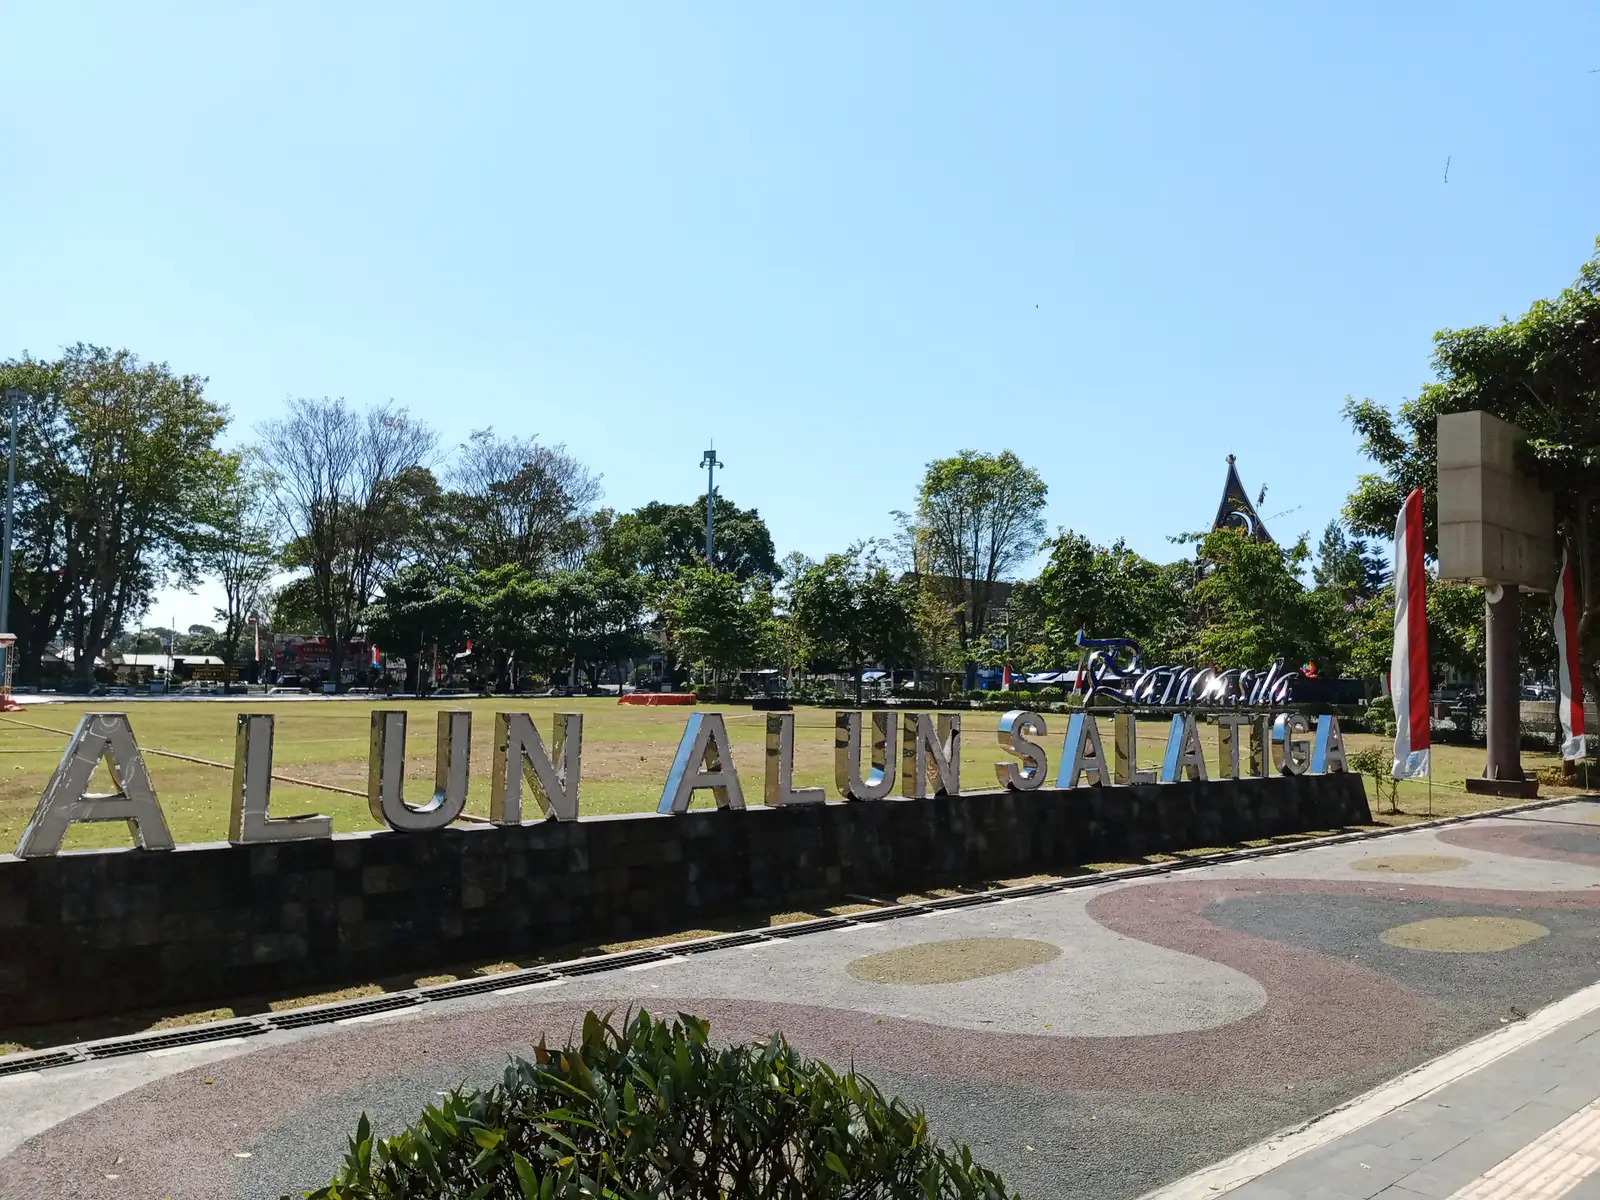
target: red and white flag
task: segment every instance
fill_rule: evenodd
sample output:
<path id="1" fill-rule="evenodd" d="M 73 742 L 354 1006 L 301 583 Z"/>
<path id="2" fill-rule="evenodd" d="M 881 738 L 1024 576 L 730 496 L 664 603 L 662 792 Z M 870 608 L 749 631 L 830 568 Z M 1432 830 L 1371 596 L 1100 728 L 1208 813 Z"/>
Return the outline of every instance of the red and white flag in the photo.
<path id="1" fill-rule="evenodd" d="M 1563 738 L 1561 756 L 1568 761 L 1586 758 L 1584 703 L 1577 633 L 1577 611 L 1575 575 L 1569 553 L 1565 549 L 1555 592 L 1554 630 L 1557 649 L 1558 714 Z"/>
<path id="2" fill-rule="evenodd" d="M 1408 494 L 1398 517 L 1395 536 L 1395 621 L 1390 687 L 1397 725 L 1392 775 L 1397 780 L 1429 775 L 1431 738 L 1426 608 L 1426 568 L 1424 564 L 1422 494 L 1420 487 Z"/>

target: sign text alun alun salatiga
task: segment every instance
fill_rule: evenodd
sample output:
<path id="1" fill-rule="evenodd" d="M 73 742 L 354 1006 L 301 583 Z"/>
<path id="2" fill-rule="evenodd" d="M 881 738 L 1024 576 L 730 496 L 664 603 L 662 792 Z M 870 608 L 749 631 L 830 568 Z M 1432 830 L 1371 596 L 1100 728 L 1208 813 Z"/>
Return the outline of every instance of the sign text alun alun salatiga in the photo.
<path id="1" fill-rule="evenodd" d="M 17 847 L 19 857 L 55 855 L 71 823 L 91 821 L 127 821 L 136 849 L 165 850 L 175 846 L 125 713 L 88 713 L 82 718 Z M 544 819 L 578 819 L 582 740 L 582 714 L 557 712 L 548 749 L 528 713 L 496 713 L 490 787 L 490 821 L 501 826 L 524 823 L 524 787 L 533 795 Z M 472 717 L 469 711 L 439 711 L 434 789 L 428 801 L 414 805 L 403 797 L 407 712 L 380 709 L 372 713 L 367 796 L 373 817 L 394 830 L 412 834 L 445 827 L 461 817 L 467 800 Z M 1111 753 L 1107 754 L 1094 716 L 1080 711 L 1068 716 L 1054 787 L 1179 784 L 1209 777 L 1194 713 L 1170 715 L 1160 771 L 1137 767 L 1137 714 L 1114 713 Z M 1219 774 L 1225 779 L 1346 771 L 1346 755 L 1336 717 L 1319 715 L 1314 726 L 1299 713 L 1217 712 Z M 328 816 L 270 817 L 274 717 L 247 713 L 238 716 L 231 796 L 230 842 L 248 844 L 332 837 Z M 690 715 L 664 786 L 657 812 L 684 814 L 696 790 L 709 790 L 720 808 L 744 809 L 745 801 L 723 716 L 715 712 Z M 898 732 L 900 795 L 913 799 L 960 794 L 961 715 L 906 712 Z M 864 745 L 867 713 L 848 711 L 836 713 L 835 783 L 843 800 L 870 801 L 889 798 L 896 782 L 896 722 L 889 711 L 871 712 L 870 745 Z M 1016 760 L 996 764 L 997 780 L 1006 789 L 1030 792 L 1047 782 L 1046 721 L 1033 711 L 1011 710 L 998 721 L 997 740 Z M 793 787 L 794 714 L 774 712 L 767 717 L 764 802 L 775 807 L 824 803 L 824 789 Z M 87 791 L 97 766 L 104 759 L 118 790 L 107 795 Z"/>

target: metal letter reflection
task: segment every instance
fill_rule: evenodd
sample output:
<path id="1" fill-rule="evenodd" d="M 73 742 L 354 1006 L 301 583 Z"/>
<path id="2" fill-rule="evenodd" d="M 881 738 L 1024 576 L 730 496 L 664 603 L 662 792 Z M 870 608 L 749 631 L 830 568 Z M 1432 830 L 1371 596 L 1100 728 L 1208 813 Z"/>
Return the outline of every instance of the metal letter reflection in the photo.
<path id="1" fill-rule="evenodd" d="M 795 789 L 793 785 L 793 770 L 795 713 L 768 713 L 766 724 L 764 803 L 770 806 L 818 804 L 825 802 L 825 791 L 819 787 Z"/>
<path id="2" fill-rule="evenodd" d="M 881 800 L 891 793 L 895 779 L 894 752 L 895 732 L 892 713 L 878 710 L 872 714 L 874 734 L 871 750 L 871 767 L 865 779 L 861 774 L 863 714 L 860 710 L 836 713 L 835 746 L 835 784 L 842 798 L 856 800 Z"/>
<path id="3" fill-rule="evenodd" d="M 1001 717 L 997 731 L 997 741 L 1005 751 L 1022 759 L 1022 763 L 1002 762 L 995 764 L 996 779 L 1002 786 L 1012 790 L 1026 791 L 1040 788 L 1047 776 L 1047 760 L 1044 748 L 1031 739 L 1046 737 L 1047 731 L 1044 720 L 1039 714 L 1025 710 L 1010 710 Z"/>
<path id="4" fill-rule="evenodd" d="M 1063 746 L 1063 754 L 1056 783 L 1057 788 L 1079 787 L 1080 777 L 1087 775 L 1091 784 L 1098 786 L 1112 783 L 1111 774 L 1100 739 L 1096 719 L 1093 714 L 1080 711 L 1071 715 Z"/>
<path id="5" fill-rule="evenodd" d="M 955 714 L 938 714 L 936 728 L 934 715 L 926 713 L 905 713 L 903 717 L 901 755 L 901 790 L 903 797 L 914 798 L 959 794 L 960 744 L 961 718 Z"/>
<path id="6" fill-rule="evenodd" d="M 556 713 L 552 737 L 553 756 L 547 753 L 537 729 L 528 713 L 496 713 L 491 779 L 490 820 L 499 825 L 517 825 L 523 821 L 522 788 L 525 781 L 544 816 L 566 821 L 578 819 L 582 740 L 582 715 L 578 713 Z"/>
<path id="7" fill-rule="evenodd" d="M 438 712 L 434 794 L 428 803 L 415 808 L 403 799 L 407 713 L 403 710 L 377 710 L 372 713 L 369 762 L 368 799 L 371 816 L 400 832 L 421 832 L 445 827 L 462 815 L 467 798 L 470 746 L 471 712 L 460 710 Z"/>
<path id="8" fill-rule="evenodd" d="M 229 841 L 238 844 L 318 839 L 332 837 L 331 818 L 325 815 L 308 815 L 274 818 L 269 815 L 271 789 L 274 734 L 274 717 L 270 714 L 241 714 L 237 715 L 235 758 L 232 780 Z"/>
<path id="9" fill-rule="evenodd" d="M 125 820 L 136 848 L 167 851 L 175 847 L 126 714 L 96 712 L 83 715 L 16 848 L 18 857 L 41 857 L 56 854 L 71 823 Z M 95 770 L 103 758 L 118 791 L 106 795 L 87 792 Z"/>
<path id="10" fill-rule="evenodd" d="M 663 814 L 686 813 L 695 790 L 710 788 L 719 809 L 745 809 L 742 789 L 732 758 L 723 716 L 718 713 L 695 713 L 689 718 L 656 811 Z"/>
<path id="11" fill-rule="evenodd" d="M 1310 768 L 1311 773 L 1348 772 L 1347 757 L 1337 717 L 1331 713 L 1318 716 Z"/>
<path id="12" fill-rule="evenodd" d="M 1190 713 L 1181 713 L 1172 717 L 1160 779 L 1161 783 L 1176 783 L 1186 774 L 1188 779 L 1204 781 L 1208 778 L 1206 765 L 1194 716 Z"/>

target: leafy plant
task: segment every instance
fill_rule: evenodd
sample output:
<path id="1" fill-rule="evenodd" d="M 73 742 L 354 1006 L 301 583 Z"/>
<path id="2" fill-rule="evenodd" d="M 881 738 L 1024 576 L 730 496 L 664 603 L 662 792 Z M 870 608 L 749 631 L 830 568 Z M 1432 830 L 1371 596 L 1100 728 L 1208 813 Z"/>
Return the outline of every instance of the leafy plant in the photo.
<path id="1" fill-rule="evenodd" d="M 1388 695 L 1380 695 L 1372 699 L 1366 706 L 1365 718 L 1373 733 L 1392 738 L 1397 730 L 1392 697 Z"/>
<path id="2" fill-rule="evenodd" d="M 1391 775 L 1392 761 L 1382 747 L 1369 747 L 1350 755 L 1348 761 L 1351 769 L 1372 777 L 1374 795 L 1381 813 L 1383 801 L 1387 798 L 1390 813 L 1398 813 L 1398 783 Z"/>
<path id="3" fill-rule="evenodd" d="M 684 1014 L 668 1025 L 641 1011 L 619 1028 L 590 1011 L 578 1045 L 550 1051 L 541 1040 L 532 1063 L 513 1059 L 500 1083 L 481 1091 L 459 1089 L 425 1110 L 418 1124 L 380 1141 L 363 1114 L 339 1174 L 327 1187 L 307 1194 L 309 1200 L 432 1200 L 443 1196 L 491 1200 L 659 1200 L 920 1198 L 924 1200 L 1010 1200 L 1000 1177 L 974 1163 L 967 1147 L 941 1147 L 931 1140 L 925 1116 L 898 1099 L 889 1100 L 853 1070 L 842 1074 L 796 1053 L 783 1038 L 719 1049 L 710 1044 L 708 1022 Z"/>

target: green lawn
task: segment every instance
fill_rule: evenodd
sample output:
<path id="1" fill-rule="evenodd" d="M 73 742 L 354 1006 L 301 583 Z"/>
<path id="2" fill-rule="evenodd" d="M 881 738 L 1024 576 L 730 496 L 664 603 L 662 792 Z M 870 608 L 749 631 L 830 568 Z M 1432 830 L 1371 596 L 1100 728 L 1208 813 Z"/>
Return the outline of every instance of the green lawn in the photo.
<path id="1" fill-rule="evenodd" d="M 475 714 L 469 813 L 486 814 L 494 711 L 530 711 L 547 739 L 555 711 L 581 711 L 585 717 L 581 810 L 585 815 L 653 810 L 690 709 L 620 706 L 612 699 L 572 700 L 497 699 L 394 703 L 411 711 L 407 762 L 419 798 L 432 779 L 435 713 L 444 706 L 469 708 Z M 127 712 L 141 746 L 232 764 L 235 714 L 242 710 L 276 713 L 275 772 L 364 792 L 371 704 L 357 701 L 271 701 L 256 697 L 230 702 L 101 701 L 100 707 Z M 229 771 L 150 755 L 147 764 L 174 836 L 179 843 L 221 840 L 226 836 Z M 65 744 L 65 737 L 0 719 L 0 849 L 13 848 Z M 825 786 L 832 799 L 833 710 L 797 709 L 796 780 L 799 786 Z M 319 812 L 331 814 L 337 832 L 373 828 L 364 798 L 276 782 L 272 807 L 276 814 Z M 725 714 L 748 803 L 760 803 L 763 782 L 765 715 L 743 706 L 701 706 Z M 1470 748 L 1436 747 L 1433 809 L 1438 816 L 1500 804 L 1463 794 L 1461 780 L 1481 771 L 1483 751 Z M 962 780 L 965 791 L 995 787 L 993 763 L 1005 757 L 995 739 L 996 712 L 966 712 L 964 716 Z M 74 826 L 65 846 L 77 848 L 128 844 L 126 830 L 118 823 Z M 69 732 L 87 706 L 49 704 L 16 715 L 16 720 Z M 1428 805 L 1425 785 L 1408 783 L 1401 787 L 1401 815 L 1383 821 L 1416 819 Z M 1162 730 L 1153 722 L 1141 742 L 1141 763 L 1153 767 L 1160 757 Z M 1055 771 L 1065 716 L 1048 719 L 1051 771 Z M 1552 756 L 1525 753 L 1529 770 L 1554 764 Z M 1352 734 L 1347 740 L 1353 750 L 1379 740 Z M 1214 753 L 1215 735 L 1206 729 L 1203 738 Z"/>

